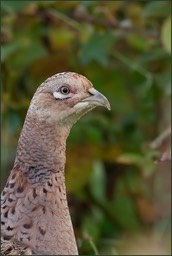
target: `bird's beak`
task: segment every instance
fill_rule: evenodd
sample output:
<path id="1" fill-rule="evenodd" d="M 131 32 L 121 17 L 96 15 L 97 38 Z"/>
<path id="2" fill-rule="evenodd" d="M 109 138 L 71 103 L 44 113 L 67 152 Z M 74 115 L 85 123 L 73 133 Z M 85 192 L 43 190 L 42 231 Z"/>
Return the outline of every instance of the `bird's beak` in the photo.
<path id="1" fill-rule="evenodd" d="M 101 106 L 105 107 L 109 110 L 111 110 L 110 104 L 106 97 L 95 89 L 94 88 L 90 88 L 88 91 L 90 94 L 91 95 L 81 101 L 83 102 L 87 102 L 92 105 L 95 106 Z"/>

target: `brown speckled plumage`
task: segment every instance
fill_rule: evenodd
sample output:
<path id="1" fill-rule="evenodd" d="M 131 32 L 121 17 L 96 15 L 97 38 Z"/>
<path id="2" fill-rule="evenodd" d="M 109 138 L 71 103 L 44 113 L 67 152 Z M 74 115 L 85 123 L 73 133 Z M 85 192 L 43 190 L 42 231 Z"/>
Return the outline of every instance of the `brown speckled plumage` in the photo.
<path id="1" fill-rule="evenodd" d="M 78 74 L 70 72 L 65 72 L 53 76 L 47 79 L 37 90 L 32 99 L 19 140 L 17 150 L 14 166 L 11 172 L 1 196 L 1 229 L 2 239 L 1 252 L 5 255 L 14 255 L 15 249 L 25 254 L 29 253 L 53 255 L 77 255 L 78 252 L 71 220 L 67 202 L 64 171 L 66 156 L 66 140 L 73 124 L 83 115 L 95 107 L 99 105 L 110 107 L 106 98 L 96 91 L 92 91 L 92 84 L 84 77 Z M 72 93 L 65 96 L 60 94 L 59 99 L 53 96 L 53 92 L 58 92 L 60 87 L 67 85 Z"/>

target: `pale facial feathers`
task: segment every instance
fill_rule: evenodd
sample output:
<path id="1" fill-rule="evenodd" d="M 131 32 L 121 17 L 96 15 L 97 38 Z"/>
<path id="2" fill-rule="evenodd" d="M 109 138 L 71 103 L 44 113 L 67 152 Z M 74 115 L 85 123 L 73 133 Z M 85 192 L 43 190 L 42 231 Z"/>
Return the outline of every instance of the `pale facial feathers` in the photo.
<path id="1" fill-rule="evenodd" d="M 55 75 L 49 78 L 43 83 L 40 86 L 37 90 L 31 102 L 28 112 L 34 114 L 32 115 L 37 115 L 38 118 L 43 119 L 50 123 L 55 123 L 61 125 L 68 123 L 70 127 L 83 115 L 97 106 L 102 106 L 106 107 L 110 110 L 110 105 L 107 99 L 103 95 L 93 88 L 92 83 L 88 79 L 83 76 L 76 73 L 70 72 L 66 72 Z"/>

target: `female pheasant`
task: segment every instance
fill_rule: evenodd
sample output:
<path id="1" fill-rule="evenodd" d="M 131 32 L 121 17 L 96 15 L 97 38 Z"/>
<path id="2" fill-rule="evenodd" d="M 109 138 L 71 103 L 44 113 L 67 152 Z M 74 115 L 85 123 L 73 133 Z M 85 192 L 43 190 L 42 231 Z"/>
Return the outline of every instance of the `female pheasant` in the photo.
<path id="1" fill-rule="evenodd" d="M 70 72 L 63 72 L 55 75 L 49 78 L 39 86 L 31 101 L 21 133 L 18 143 L 17 151 L 15 161 L 5 187 L 2 192 L 1 199 L 1 224 L 2 244 L 1 249 L 3 254 L 28 254 L 53 255 L 78 255 L 78 252 L 66 197 L 65 176 L 64 171 L 66 155 L 66 140 L 73 125 L 79 118 L 97 106 L 104 106 L 110 109 L 110 105 L 108 101 L 104 96 L 94 89 L 92 83 L 85 77 L 76 73 Z"/>

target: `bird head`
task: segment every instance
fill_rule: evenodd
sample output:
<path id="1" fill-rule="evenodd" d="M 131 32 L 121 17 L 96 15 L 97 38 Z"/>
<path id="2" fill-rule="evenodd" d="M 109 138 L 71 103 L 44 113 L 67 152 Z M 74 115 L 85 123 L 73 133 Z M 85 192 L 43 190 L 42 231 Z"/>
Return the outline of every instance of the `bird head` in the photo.
<path id="1" fill-rule="evenodd" d="M 67 124 L 71 127 L 78 119 L 89 111 L 98 106 L 102 106 L 108 108 L 110 111 L 110 105 L 106 97 L 99 92 L 95 89 L 90 81 L 85 77 L 79 74 L 72 72 L 65 72 L 63 73 L 59 73 L 49 78 L 39 86 L 33 97 L 30 105 L 29 112 L 36 116 L 38 118 L 46 121 L 52 123 L 58 123 L 58 125 L 62 125 Z"/>

